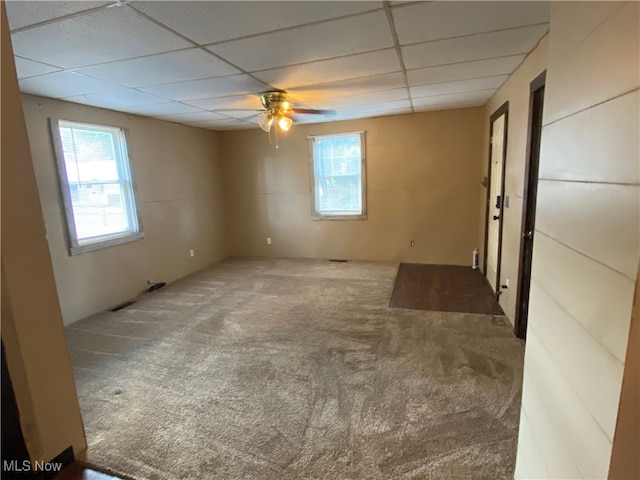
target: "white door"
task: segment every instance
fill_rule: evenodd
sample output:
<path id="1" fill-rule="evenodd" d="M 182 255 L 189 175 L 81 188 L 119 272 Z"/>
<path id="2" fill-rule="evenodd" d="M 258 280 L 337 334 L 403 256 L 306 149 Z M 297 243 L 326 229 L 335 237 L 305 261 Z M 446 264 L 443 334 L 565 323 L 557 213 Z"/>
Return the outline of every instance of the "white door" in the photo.
<path id="1" fill-rule="evenodd" d="M 487 267 L 486 276 L 494 292 L 498 293 L 499 281 L 499 261 L 500 239 L 500 218 L 502 211 L 501 205 L 502 201 L 502 185 L 504 162 L 505 115 L 504 113 L 492 122 L 491 165 L 491 172 L 488 215 L 487 252 Z"/>

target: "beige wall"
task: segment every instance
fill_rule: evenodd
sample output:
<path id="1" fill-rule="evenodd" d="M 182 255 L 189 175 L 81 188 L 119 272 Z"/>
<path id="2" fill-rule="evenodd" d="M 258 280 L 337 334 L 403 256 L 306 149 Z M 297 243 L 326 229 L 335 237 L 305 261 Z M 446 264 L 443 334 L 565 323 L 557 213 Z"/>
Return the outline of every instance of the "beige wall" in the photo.
<path id="1" fill-rule="evenodd" d="M 61 306 L 65 323 L 69 323 L 114 306 L 139 294 L 147 285 L 147 280 L 170 282 L 213 263 L 227 256 L 224 226 L 224 201 L 218 133 L 206 130 L 46 98 L 24 95 L 23 103 L 42 207 Z M 138 208 L 145 237 L 141 240 L 71 257 L 66 244 L 64 215 L 58 187 L 54 155 L 47 121 L 50 117 L 129 128 L 128 136 L 131 166 L 136 190 Z M 194 249 L 195 257 L 189 257 L 189 249 Z"/>
<path id="2" fill-rule="evenodd" d="M 12 379 L 24 437 L 32 461 L 49 461 L 72 445 L 76 457 L 82 457 L 86 449 L 86 444 L 57 295 L 28 141 L 6 19 L 5 6 L 3 1 L 0 30 L 2 35 L 1 122 L 2 126 L 1 159 L 2 276 L 1 281 L 2 301 L 1 336 L 6 349 L 7 366 Z"/>
<path id="3" fill-rule="evenodd" d="M 640 237 L 639 64 L 639 3 L 558 2 L 552 6 L 551 16 L 532 280 L 516 478 L 607 478 L 618 410 L 639 254 Z"/>
<path id="4" fill-rule="evenodd" d="M 505 162 L 505 196 L 509 196 L 509 207 L 505 207 L 503 213 L 503 227 L 501 267 L 501 285 L 509 281 L 509 288 L 503 289 L 499 300 L 503 310 L 513 324 L 514 323 L 518 282 L 519 258 L 523 209 L 523 199 L 525 170 L 528 136 L 530 82 L 546 69 L 547 59 L 548 38 L 546 35 L 536 47 L 496 93 L 485 106 L 484 147 L 483 176 L 488 176 L 488 144 L 490 128 L 489 117 L 508 100 L 509 105 L 507 132 L 507 154 Z M 484 245 L 485 208 L 480 213 L 480 232 L 479 245 Z M 479 202 L 486 203 L 486 189 L 483 188 Z M 481 256 L 484 249 L 480 248 Z"/>
<path id="5" fill-rule="evenodd" d="M 267 134 L 259 130 L 224 133 L 223 142 L 231 252 L 235 255 L 310 257 L 470 265 L 473 248 L 477 246 L 481 163 L 482 155 L 482 108 L 476 108 L 310 125 L 296 124 L 288 134 L 280 137 L 278 150 L 269 144 Z M 309 162 L 307 136 L 366 130 L 368 219 L 363 221 L 311 221 Z M 266 237 L 271 237 L 273 243 L 267 246 Z M 410 240 L 417 242 L 415 248 L 410 247 Z"/>

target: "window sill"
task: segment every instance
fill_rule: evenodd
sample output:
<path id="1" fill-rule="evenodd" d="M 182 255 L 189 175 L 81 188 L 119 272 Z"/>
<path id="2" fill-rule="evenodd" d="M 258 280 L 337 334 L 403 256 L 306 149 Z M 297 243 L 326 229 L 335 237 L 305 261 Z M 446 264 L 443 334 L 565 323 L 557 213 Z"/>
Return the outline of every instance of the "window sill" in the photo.
<path id="1" fill-rule="evenodd" d="M 70 255 L 73 256 L 91 252 L 139 240 L 145 237 L 143 232 L 136 232 L 138 233 L 126 234 L 119 236 L 110 237 L 100 241 L 92 243 L 70 247 Z"/>
<path id="2" fill-rule="evenodd" d="M 366 220 L 367 218 L 366 212 L 362 214 L 356 215 L 339 215 L 341 214 L 327 215 L 315 213 L 311 215 L 313 221 L 331 220 Z"/>

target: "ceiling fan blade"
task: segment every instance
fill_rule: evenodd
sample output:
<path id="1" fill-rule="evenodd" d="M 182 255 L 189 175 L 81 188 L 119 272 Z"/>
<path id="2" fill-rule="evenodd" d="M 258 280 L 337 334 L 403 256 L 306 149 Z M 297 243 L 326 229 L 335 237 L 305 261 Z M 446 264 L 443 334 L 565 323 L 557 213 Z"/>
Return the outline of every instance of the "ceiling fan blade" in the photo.
<path id="1" fill-rule="evenodd" d="M 337 111 L 333 110 L 325 110 L 311 109 L 295 108 L 294 106 L 293 112 L 294 110 L 293 114 L 309 114 L 330 115 L 335 115 Z"/>

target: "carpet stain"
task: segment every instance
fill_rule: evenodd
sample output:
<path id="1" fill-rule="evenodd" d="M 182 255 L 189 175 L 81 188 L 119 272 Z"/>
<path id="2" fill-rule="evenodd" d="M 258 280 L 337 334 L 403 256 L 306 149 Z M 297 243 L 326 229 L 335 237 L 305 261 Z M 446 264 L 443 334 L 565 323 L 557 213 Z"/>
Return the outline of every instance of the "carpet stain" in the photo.
<path id="1" fill-rule="evenodd" d="M 343 479 L 508 479 L 513 477 L 521 394 L 523 343 L 514 337 L 509 326 L 496 324 L 492 315 L 389 309 L 388 305 L 398 264 L 290 259 L 243 258 L 226 260 L 140 298 L 127 309 L 99 314 L 66 327 L 88 442 L 88 463 L 134 479 Z"/>

